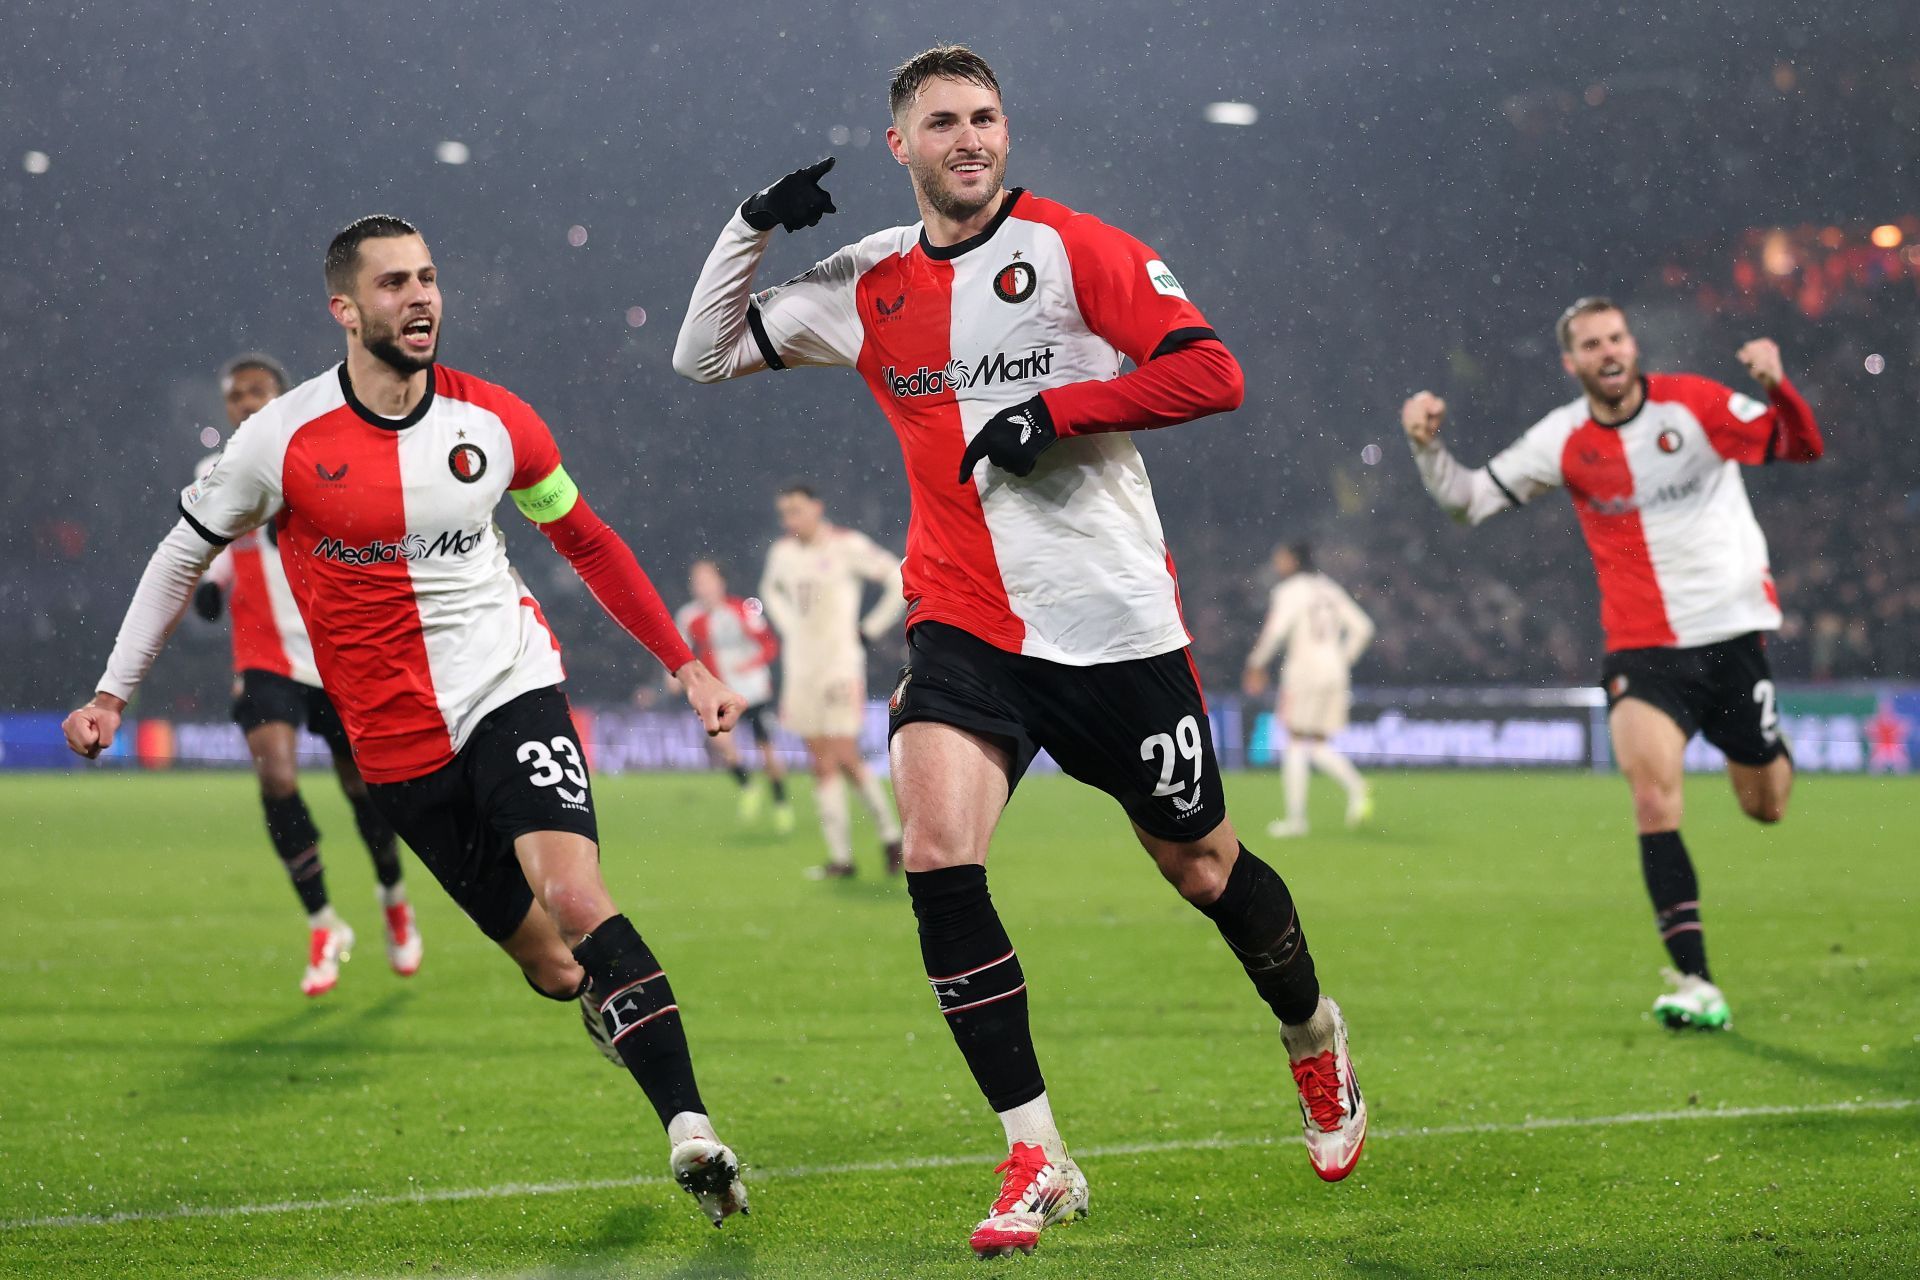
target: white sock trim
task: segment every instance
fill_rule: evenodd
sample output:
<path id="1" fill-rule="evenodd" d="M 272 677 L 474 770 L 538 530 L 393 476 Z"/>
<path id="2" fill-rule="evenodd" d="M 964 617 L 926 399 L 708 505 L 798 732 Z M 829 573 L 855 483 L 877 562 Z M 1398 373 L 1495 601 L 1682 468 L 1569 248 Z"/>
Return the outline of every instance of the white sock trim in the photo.
<path id="1" fill-rule="evenodd" d="M 1050 1161 L 1057 1162 L 1065 1158 L 1065 1148 L 1052 1114 L 1048 1097 L 1044 1091 L 1038 1097 L 1021 1105 L 999 1113 L 1009 1146 L 1017 1142 L 1040 1144 Z"/>
<path id="2" fill-rule="evenodd" d="M 671 1147 L 696 1137 L 718 1141 L 712 1122 L 706 1114 L 688 1111 L 675 1114 L 667 1123 L 667 1136 Z"/>

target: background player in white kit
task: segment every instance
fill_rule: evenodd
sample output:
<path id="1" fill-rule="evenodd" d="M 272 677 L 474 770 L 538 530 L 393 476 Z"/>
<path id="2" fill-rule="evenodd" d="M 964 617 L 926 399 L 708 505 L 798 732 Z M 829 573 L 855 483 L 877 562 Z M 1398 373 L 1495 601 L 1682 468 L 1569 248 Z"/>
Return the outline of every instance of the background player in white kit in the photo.
<path id="1" fill-rule="evenodd" d="M 759 590 L 763 605 L 784 643 L 781 718 L 785 727 L 805 741 L 813 772 L 816 808 L 828 851 L 827 861 L 809 873 L 824 879 L 854 875 L 847 783 L 851 782 L 872 817 L 882 842 L 886 869 L 890 875 L 901 869 L 901 826 L 885 783 L 868 768 L 858 748 L 867 700 L 867 647 L 883 639 L 904 612 L 900 560 L 861 533 L 828 523 L 823 504 L 808 485 L 794 483 L 778 494 L 775 505 L 785 534 L 769 550 Z M 862 595 L 868 582 L 880 586 L 877 602 L 862 616 Z"/>
<path id="2" fill-rule="evenodd" d="M 672 1173 L 715 1224 L 747 1207 L 736 1156 L 718 1140 L 699 1093 L 678 1005 L 661 965 L 605 887 L 589 773 L 564 694 L 560 645 L 509 560 L 493 516 L 504 497 L 541 530 L 617 623 L 677 677 L 708 733 L 727 731 L 745 704 L 692 657 L 657 592 L 622 538 L 593 512 L 567 473 L 550 429 L 528 405 L 501 387 L 437 364 L 442 299 L 437 269 L 417 229 L 397 217 L 360 218 L 333 237 L 324 259 L 330 311 L 345 338 L 346 360 L 267 404 L 233 432 L 215 468 L 181 493 L 178 521 L 150 558 L 92 699 L 64 721 L 68 746 L 91 759 L 112 742 L 124 711 L 219 548 L 271 521 L 323 680 L 352 741 L 356 762 L 387 819 L 478 927 L 515 962 L 536 994 L 578 1006 L 598 1048 L 629 1070 L 666 1128 Z"/>
<path id="3" fill-rule="evenodd" d="M 1641 374 L 1638 349 L 1623 312 L 1605 297 L 1587 297 L 1567 308 L 1556 325 L 1564 370 L 1582 386 L 1584 396 L 1552 412 L 1478 471 L 1462 468 L 1437 438 L 1447 406 L 1429 391 L 1407 399 L 1401 417 L 1425 486 L 1450 516 L 1474 525 L 1558 486 L 1567 488 L 1594 559 L 1608 651 L 1602 670 L 1614 756 L 1631 788 L 1645 880 L 1661 936 L 1675 967 L 1672 991 L 1657 998 L 1653 1010 L 1669 1028 L 1723 1029 L 1731 1013 L 1707 966 L 1697 877 L 1680 832 L 1685 743 L 1698 731 L 1722 750 L 1741 809 L 1768 825 L 1784 817 L 1794 775 L 1761 636 L 1782 622 L 1763 535 L 1751 511 L 1739 466 L 1818 460 L 1825 448 L 1811 409 L 1785 377 L 1777 345 L 1765 338 L 1746 343 L 1736 355 L 1768 397 L 1765 405 L 1696 374 Z"/>
<path id="4" fill-rule="evenodd" d="M 775 828 L 782 836 L 791 833 L 795 821 L 786 790 L 786 775 L 769 725 L 774 694 L 772 666 L 779 653 L 779 640 L 765 619 L 759 602 L 729 595 L 724 574 L 713 559 L 696 560 L 689 569 L 689 589 L 692 599 L 675 614 L 676 624 L 697 658 L 748 703 L 738 724 L 752 728 L 767 776 Z M 709 738 L 711 748 L 740 786 L 739 820 L 749 822 L 758 816 L 760 795 L 742 753 L 737 731 Z"/>
<path id="5" fill-rule="evenodd" d="M 1243 372 L 1166 264 L 1145 244 L 1090 216 L 1003 183 L 1010 136 L 994 71 L 971 49 L 943 45 L 896 68 L 889 90 L 889 151 L 909 172 L 921 223 L 882 230 L 844 247 L 784 285 L 752 293 L 752 278 L 776 224 L 796 232 L 835 209 L 819 182 L 831 159 L 792 173 L 740 205 L 705 262 L 675 348 L 675 369 L 702 382 L 809 364 L 857 368 L 893 430 L 904 459 L 912 505 L 905 565 L 909 658 L 890 701 L 893 776 L 906 830 L 906 877 L 926 976 L 960 1053 L 1007 1136 L 999 1191 L 968 1243 L 982 1257 L 1034 1249 L 1044 1229 L 1087 1212 L 1088 1186 L 1056 1127 L 1033 1043 L 1025 975 L 987 887 L 986 860 L 1001 813 L 1033 758 L 1043 749 L 1070 775 L 1115 797 L 1164 878 L 1214 924 L 1277 1021 L 1297 1092 L 1307 1153 L 1319 1177 L 1336 1182 L 1357 1165 L 1367 1121 L 1338 1007 L 1324 998 L 1291 893 L 1279 874 L 1239 843 L 1227 811 L 1170 555 L 1133 433 L 1236 409 L 1244 396 Z"/>
<path id="6" fill-rule="evenodd" d="M 235 679 L 233 716 L 243 733 L 260 788 L 269 837 L 308 916 L 307 963 L 299 986 L 311 998 L 331 991 L 354 944 L 354 931 L 333 907 L 327 890 L 318 831 L 298 787 L 297 733 L 304 725 L 328 745 L 337 775 L 375 868 L 390 966 L 401 976 L 412 976 L 421 966 L 423 946 L 405 889 L 395 833 L 368 793 L 335 708 L 321 688 L 310 643 L 269 528 L 238 537 L 219 553 L 193 597 L 195 612 L 212 622 L 224 611 L 230 615 Z M 224 403 L 231 427 L 236 427 L 289 388 L 285 369 L 268 355 L 252 352 L 231 359 L 220 371 Z"/>
<path id="7" fill-rule="evenodd" d="M 1285 816 L 1268 825 L 1267 833 L 1277 839 L 1308 834 L 1307 802 L 1310 765 L 1337 780 L 1347 794 L 1346 823 L 1351 828 L 1366 820 L 1372 808 L 1370 789 L 1354 766 L 1330 741 L 1347 726 L 1351 703 L 1351 669 L 1372 639 L 1375 625 L 1340 585 L 1313 567 L 1310 548 L 1305 543 L 1276 547 L 1271 563 L 1280 580 L 1273 589 L 1265 622 L 1245 665 L 1241 684 L 1246 695 L 1257 698 L 1267 690 L 1269 664 L 1285 649 L 1276 715 L 1289 734 L 1282 768 Z"/>

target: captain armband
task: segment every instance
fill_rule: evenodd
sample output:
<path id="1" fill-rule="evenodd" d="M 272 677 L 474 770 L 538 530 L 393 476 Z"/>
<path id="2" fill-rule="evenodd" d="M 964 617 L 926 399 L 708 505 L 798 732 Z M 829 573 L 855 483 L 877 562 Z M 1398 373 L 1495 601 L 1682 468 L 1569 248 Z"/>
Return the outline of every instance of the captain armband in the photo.
<path id="1" fill-rule="evenodd" d="M 557 466 L 546 478 L 526 488 L 509 491 L 513 501 L 523 515 L 535 524 L 546 524 L 563 518 L 573 509 L 580 497 L 578 488 L 568 475 L 563 466 Z"/>

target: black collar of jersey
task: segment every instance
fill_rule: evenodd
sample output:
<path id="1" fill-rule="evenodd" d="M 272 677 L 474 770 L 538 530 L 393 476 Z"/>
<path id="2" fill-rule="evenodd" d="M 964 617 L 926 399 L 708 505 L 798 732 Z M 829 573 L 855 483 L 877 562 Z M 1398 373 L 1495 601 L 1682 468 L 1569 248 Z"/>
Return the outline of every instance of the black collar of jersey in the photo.
<path id="1" fill-rule="evenodd" d="M 1592 411 L 1592 405 L 1590 401 L 1588 418 L 1595 425 L 1605 429 L 1618 431 L 1633 423 L 1646 408 L 1650 400 L 1650 386 L 1647 376 L 1643 374 L 1639 380 L 1642 392 L 1642 402 L 1633 413 L 1616 423 L 1603 422 Z"/>
<path id="2" fill-rule="evenodd" d="M 398 431 L 419 423 L 431 408 L 436 395 L 436 366 L 429 366 L 426 390 L 420 401 L 404 418 L 394 419 L 382 416 L 369 409 L 358 399 L 351 384 L 344 360 L 338 367 L 338 379 L 347 405 L 364 421 L 373 426 L 387 430 Z"/>
<path id="3" fill-rule="evenodd" d="M 1024 193 L 1024 188 L 1008 188 L 1007 198 L 988 226 L 980 232 L 964 240 L 948 246 L 935 246 L 930 243 L 923 225 L 919 240 L 921 250 L 931 259 L 942 261 L 954 259 L 984 244 L 992 238 L 1010 215 L 1016 203 Z"/>

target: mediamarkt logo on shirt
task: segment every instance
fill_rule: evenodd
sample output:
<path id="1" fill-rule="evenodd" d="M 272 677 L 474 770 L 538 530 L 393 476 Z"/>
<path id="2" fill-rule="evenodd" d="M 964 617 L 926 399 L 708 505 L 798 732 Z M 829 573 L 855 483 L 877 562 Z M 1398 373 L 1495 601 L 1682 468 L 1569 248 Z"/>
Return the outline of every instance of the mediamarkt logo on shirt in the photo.
<path id="1" fill-rule="evenodd" d="M 431 541 L 424 534 L 411 533 L 397 543 L 378 539 L 362 546 L 348 546 L 335 537 L 322 538 L 311 551 L 317 557 L 349 565 L 366 565 L 423 560 L 439 556 L 462 556 L 472 553 L 485 533 L 483 526 L 470 532 L 447 530 Z"/>
<path id="2" fill-rule="evenodd" d="M 956 357 L 939 371 L 922 364 L 913 374 L 901 375 L 893 365 L 881 369 L 881 377 L 898 399 L 945 394 L 972 387 L 1025 381 L 1050 376 L 1054 350 L 1051 346 L 1016 356 L 996 352 L 989 355 L 973 367 Z"/>

